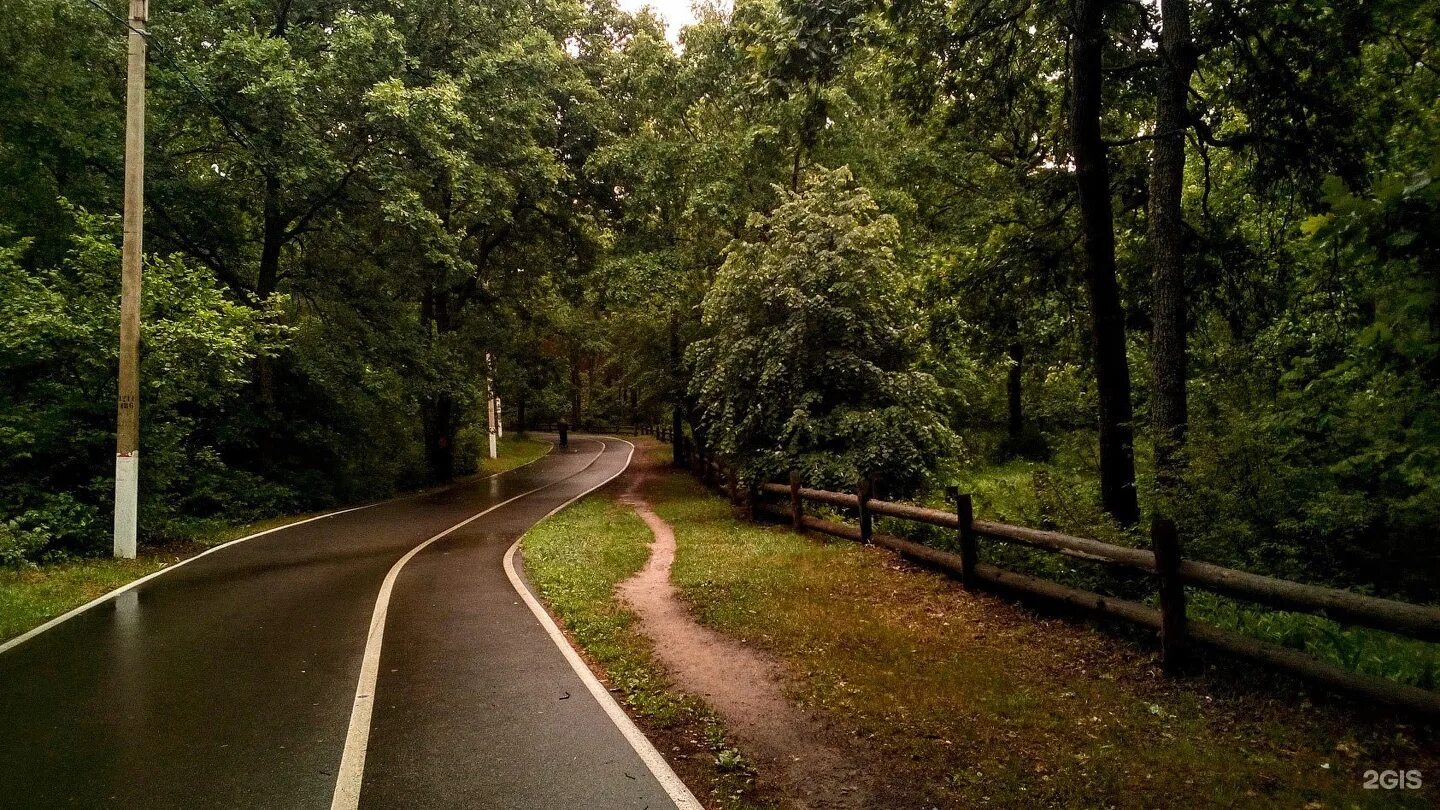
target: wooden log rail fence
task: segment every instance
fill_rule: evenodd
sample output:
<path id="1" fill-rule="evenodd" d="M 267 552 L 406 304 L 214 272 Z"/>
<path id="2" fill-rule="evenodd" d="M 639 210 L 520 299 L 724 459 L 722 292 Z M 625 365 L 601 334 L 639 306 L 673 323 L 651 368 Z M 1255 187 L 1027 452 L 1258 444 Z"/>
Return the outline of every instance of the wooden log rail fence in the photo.
<path id="1" fill-rule="evenodd" d="M 874 498 L 875 481 L 862 480 L 852 494 L 804 487 L 793 473 L 788 483 L 765 483 L 750 491 L 741 487 L 732 468 L 708 458 L 693 465 L 703 481 L 727 491 L 738 514 L 753 519 L 762 514 L 791 524 L 794 528 L 882 546 L 929 567 L 957 576 L 966 588 L 988 587 L 1042 598 L 1155 630 L 1159 635 L 1163 665 L 1173 673 L 1191 644 L 1201 644 L 1281 669 L 1328 688 L 1434 718 L 1440 716 L 1440 693 L 1361 674 L 1320 660 L 1301 651 L 1224 630 L 1186 616 L 1186 587 L 1193 587 L 1287 611 L 1304 612 L 1432 642 L 1440 640 L 1440 609 L 1269 577 L 1184 558 L 1175 524 L 1160 518 L 1151 523 L 1151 549 L 1130 548 L 1072 535 L 974 519 L 972 496 L 950 489 L 947 494 L 954 510 L 943 510 Z M 1102 595 L 979 562 L 981 539 L 1022 545 L 1081 560 L 1139 572 L 1156 580 L 1159 607 Z M 956 531 L 958 552 L 943 550 L 907 539 L 873 532 L 877 515 Z M 844 510 L 857 516 L 856 526 L 806 513 L 806 502 Z"/>
<path id="2" fill-rule="evenodd" d="M 622 425 L 586 422 L 578 426 L 567 424 L 570 430 L 604 434 L 640 436 L 645 435 L 655 437 L 663 442 L 671 441 L 671 426 L 664 424 L 653 424 L 636 422 Z M 560 422 L 538 422 L 529 424 L 525 427 L 530 431 L 549 432 L 557 432 Z"/>

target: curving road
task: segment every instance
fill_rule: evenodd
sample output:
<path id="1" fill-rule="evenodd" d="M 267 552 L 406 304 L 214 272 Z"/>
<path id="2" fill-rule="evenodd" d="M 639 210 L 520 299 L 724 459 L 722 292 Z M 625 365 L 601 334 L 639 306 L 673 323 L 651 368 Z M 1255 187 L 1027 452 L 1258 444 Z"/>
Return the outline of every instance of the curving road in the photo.
<path id="1" fill-rule="evenodd" d="M 700 807 L 568 649 L 504 561 L 513 544 L 534 522 L 623 472 L 633 448 L 622 440 L 576 437 L 569 448 L 506 474 L 436 492 L 348 511 L 247 539 L 196 558 L 0 651 L 0 806 L 7 807 L 436 808 L 696 808 Z"/>

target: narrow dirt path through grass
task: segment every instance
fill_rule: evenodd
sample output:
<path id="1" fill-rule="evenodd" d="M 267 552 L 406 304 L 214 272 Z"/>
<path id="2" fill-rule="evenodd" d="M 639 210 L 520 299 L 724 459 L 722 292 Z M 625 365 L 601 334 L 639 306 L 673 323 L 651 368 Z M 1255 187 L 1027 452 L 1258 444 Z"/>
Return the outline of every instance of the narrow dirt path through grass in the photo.
<path id="1" fill-rule="evenodd" d="M 672 528 L 652 510 L 642 491 L 654 462 L 646 453 L 638 459 L 630 488 L 620 501 L 633 507 L 655 536 L 645 568 L 618 586 L 617 593 L 639 618 L 639 630 L 653 642 L 656 656 L 681 690 L 701 699 L 721 716 L 728 730 L 765 771 L 778 777 L 795 806 L 815 810 L 848 810 L 876 806 L 875 789 L 859 764 L 865 759 L 855 743 L 837 740 L 820 722 L 792 705 L 784 695 L 782 668 L 772 659 L 755 649 L 697 623 L 669 580 L 677 546 Z"/>
<path id="2" fill-rule="evenodd" d="M 714 713 L 726 736 L 705 732 L 702 749 L 678 739 L 674 758 L 685 766 L 707 756 L 725 778 L 706 791 L 707 770 L 693 767 L 686 777 L 713 808 L 801 807 L 824 777 L 795 789 L 796 776 L 743 726 L 743 714 L 724 707 L 725 692 L 738 684 L 752 701 L 758 681 L 782 702 L 760 711 L 780 719 L 798 714 L 823 734 L 800 733 L 802 747 L 819 738 L 861 772 L 852 778 L 843 766 L 836 784 L 864 789 L 853 801 L 878 810 L 1092 808 L 1415 808 L 1440 806 L 1440 750 L 1433 730 L 1416 721 L 1302 691 L 1287 679 L 1221 659 L 1208 663 L 1203 672 L 1179 679 L 1164 677 L 1147 640 L 1110 634 L 1075 618 L 1050 618 L 991 594 L 966 592 L 950 579 L 911 566 L 884 549 L 821 539 L 735 519 L 728 502 L 704 491 L 691 476 L 648 465 L 646 482 L 635 493 L 660 522 L 642 520 L 624 500 L 629 481 L 538 526 L 525 543 L 526 560 L 545 596 L 639 714 L 672 728 L 676 716 Z M 640 584 L 656 585 L 691 636 L 719 638 L 693 682 L 667 633 L 656 633 Z M 1416 768 L 1426 777 L 1420 790 L 1366 790 L 1365 771 Z M 646 454 L 660 461 L 665 452 L 652 441 L 639 441 Z M 746 763 L 754 763 L 754 790 L 749 789 Z M 743 655 L 765 663 L 734 666 Z"/>

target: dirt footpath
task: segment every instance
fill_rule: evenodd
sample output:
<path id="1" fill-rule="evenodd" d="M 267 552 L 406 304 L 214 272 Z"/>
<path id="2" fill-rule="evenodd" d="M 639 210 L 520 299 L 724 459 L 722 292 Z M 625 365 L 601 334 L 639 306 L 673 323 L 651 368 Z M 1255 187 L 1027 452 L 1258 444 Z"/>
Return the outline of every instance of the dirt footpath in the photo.
<path id="1" fill-rule="evenodd" d="M 669 580 L 677 545 L 671 527 L 653 511 L 643 495 L 645 483 L 655 464 L 647 455 L 636 457 L 629 490 L 620 500 L 634 508 L 655 537 L 647 566 L 616 589 L 620 597 L 638 615 L 640 631 L 653 641 L 655 653 L 680 690 L 700 698 L 719 715 L 745 755 L 755 762 L 762 778 L 776 780 L 790 807 L 812 810 L 845 810 L 894 805 L 881 794 L 889 794 L 863 766 L 869 759 L 858 741 L 838 737 L 816 718 L 799 709 L 784 696 L 784 674 L 778 663 L 756 650 L 697 623 Z"/>

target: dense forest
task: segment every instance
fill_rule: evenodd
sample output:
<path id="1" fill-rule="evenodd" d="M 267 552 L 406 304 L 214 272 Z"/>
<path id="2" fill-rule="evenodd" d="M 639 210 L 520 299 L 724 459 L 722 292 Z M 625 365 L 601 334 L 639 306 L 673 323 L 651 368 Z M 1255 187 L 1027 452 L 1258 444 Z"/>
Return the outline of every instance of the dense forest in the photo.
<path id="1" fill-rule="evenodd" d="M 893 496 L 927 498 L 956 481 L 981 494 L 980 507 L 1024 522 L 1122 538 L 1151 513 L 1177 519 L 1192 557 L 1428 602 L 1440 577 L 1440 183 L 1440 4 L 1430 0 L 894 0 L 751 0 L 706 4 L 674 43 L 653 13 L 626 14 L 608 0 L 167 0 L 152 4 L 142 376 L 142 539 L 161 543 L 208 521 L 240 521 L 368 498 L 469 473 L 483 437 L 488 352 L 511 429 L 563 419 L 577 425 L 670 424 L 760 481 L 798 470 L 812 482 L 845 487 L 870 474 Z M 107 549 L 115 411 L 124 89 L 124 10 L 105 0 L 11 0 L 0 63 L 0 564 L 18 565 Z"/>

